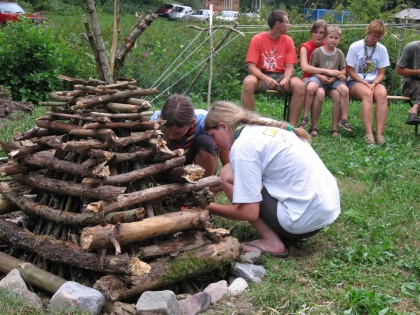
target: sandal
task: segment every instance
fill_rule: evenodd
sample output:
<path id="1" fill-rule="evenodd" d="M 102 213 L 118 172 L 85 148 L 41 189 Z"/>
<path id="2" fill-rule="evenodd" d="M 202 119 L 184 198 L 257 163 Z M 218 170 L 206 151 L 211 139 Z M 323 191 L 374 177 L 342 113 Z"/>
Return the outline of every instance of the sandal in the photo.
<path id="1" fill-rule="evenodd" d="M 375 144 L 375 140 L 373 135 L 371 134 L 367 135 L 365 135 L 364 138 L 366 143 L 370 145 L 373 144 Z"/>
<path id="2" fill-rule="evenodd" d="M 308 117 L 302 117 L 301 122 L 298 126 L 299 128 L 303 128 L 304 129 L 307 125 L 309 121 Z"/>
<path id="3" fill-rule="evenodd" d="M 353 132 L 353 129 L 349 124 L 348 120 L 344 120 L 344 119 L 340 121 L 338 125 L 344 129 L 349 132 Z"/>
<path id="4" fill-rule="evenodd" d="M 318 129 L 316 128 L 311 128 L 310 131 L 310 135 L 313 137 L 318 136 Z"/>
<path id="5" fill-rule="evenodd" d="M 337 130 L 331 130 L 331 134 L 334 138 L 335 137 L 339 136 L 339 131 Z"/>

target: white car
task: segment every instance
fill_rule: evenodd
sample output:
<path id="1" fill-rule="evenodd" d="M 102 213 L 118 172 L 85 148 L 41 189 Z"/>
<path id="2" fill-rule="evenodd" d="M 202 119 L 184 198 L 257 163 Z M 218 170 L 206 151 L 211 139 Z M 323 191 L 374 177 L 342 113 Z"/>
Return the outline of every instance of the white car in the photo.
<path id="1" fill-rule="evenodd" d="M 231 22 L 237 20 L 239 16 L 239 12 L 235 11 L 224 10 L 220 12 L 220 13 L 216 18 L 217 20 L 225 22 Z"/>
<path id="2" fill-rule="evenodd" d="M 188 20 L 193 21 L 200 21 L 206 23 L 208 23 L 210 19 L 210 10 L 205 9 L 201 9 L 199 10 L 194 12 L 190 15 L 188 16 Z"/>
<path id="3" fill-rule="evenodd" d="M 189 15 L 191 15 L 193 11 L 191 7 L 189 6 L 176 6 L 176 8 L 175 6 L 169 14 L 168 19 L 169 20 L 178 20 L 182 21 L 187 20 Z"/>

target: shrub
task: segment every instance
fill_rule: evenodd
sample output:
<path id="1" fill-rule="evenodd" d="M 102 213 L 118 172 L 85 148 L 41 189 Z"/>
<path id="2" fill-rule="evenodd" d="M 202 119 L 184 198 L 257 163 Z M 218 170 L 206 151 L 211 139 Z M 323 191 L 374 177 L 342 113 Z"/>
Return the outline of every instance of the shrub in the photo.
<path id="1" fill-rule="evenodd" d="M 48 25 L 38 25 L 25 21 L 18 23 L 11 23 L 4 26 L 0 35 L 0 85 L 9 86 L 12 95 L 12 99 L 19 101 L 38 101 L 45 100 L 48 93 L 52 91 L 64 88 L 64 83 L 58 79 L 58 74 L 65 74 L 71 76 L 77 72 L 77 56 L 73 54 L 71 49 L 61 37 L 56 35 Z"/>

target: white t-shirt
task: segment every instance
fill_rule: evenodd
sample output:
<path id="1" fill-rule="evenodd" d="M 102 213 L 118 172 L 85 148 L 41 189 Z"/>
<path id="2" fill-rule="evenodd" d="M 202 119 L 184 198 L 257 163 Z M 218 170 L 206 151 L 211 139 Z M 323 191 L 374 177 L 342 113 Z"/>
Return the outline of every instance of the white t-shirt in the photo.
<path id="1" fill-rule="evenodd" d="M 279 221 L 283 228 L 292 234 L 300 234 L 310 232 L 321 228 L 333 222 L 340 213 L 340 199 L 337 184 L 335 179 L 325 166 L 310 144 L 300 138 L 293 132 L 277 128 L 253 125 L 249 125 L 244 127 L 239 137 L 234 143 L 230 152 L 230 159 L 234 177 L 233 203 L 253 203 L 262 201 L 261 189 L 265 187 L 270 195 L 278 200 L 277 215 Z"/>
<path id="2" fill-rule="evenodd" d="M 347 65 L 353 67 L 359 76 L 368 82 L 373 82 L 376 78 L 378 73 L 378 69 L 386 67 L 390 65 L 389 57 L 388 55 L 387 48 L 379 42 L 376 44 L 376 48 L 368 64 L 365 64 L 364 39 L 355 42 L 350 45 L 346 58 Z M 370 57 L 373 51 L 373 47 L 367 47 L 368 55 Z M 352 80 L 349 76 L 348 80 Z"/>

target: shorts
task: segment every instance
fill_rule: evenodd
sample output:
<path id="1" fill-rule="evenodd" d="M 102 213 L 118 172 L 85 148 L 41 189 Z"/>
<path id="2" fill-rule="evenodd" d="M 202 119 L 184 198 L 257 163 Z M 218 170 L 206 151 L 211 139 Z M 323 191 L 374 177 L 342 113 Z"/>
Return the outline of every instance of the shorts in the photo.
<path id="1" fill-rule="evenodd" d="M 348 89 L 351 90 L 351 88 L 356 84 L 361 82 L 354 80 L 350 80 L 346 82 Z M 366 81 L 371 84 L 372 82 L 373 84 L 373 81 L 369 82 L 370 81 Z M 381 82 L 380 84 L 382 84 Z"/>
<path id="2" fill-rule="evenodd" d="M 263 73 L 273 79 L 275 79 L 279 84 L 284 77 L 284 73 L 265 72 Z M 270 89 L 268 87 L 264 81 L 260 80 L 260 89 L 256 92 L 259 93 L 263 93 Z M 282 91 L 284 91 L 284 89 L 279 86 L 278 85 L 277 90 Z"/>
<path id="3" fill-rule="evenodd" d="M 404 96 L 410 97 L 415 103 L 416 104 L 420 104 L 420 78 L 409 77 L 411 79 L 406 81 L 403 87 L 403 92 Z"/>
<path id="4" fill-rule="evenodd" d="M 264 186 L 261 192 L 263 200 L 260 203 L 260 212 L 259 217 L 276 233 L 281 237 L 290 239 L 297 240 L 303 239 L 314 235 L 318 233 L 322 229 L 319 229 L 314 231 L 301 234 L 293 234 L 285 230 L 281 225 L 278 220 L 277 214 L 278 200 L 272 197 L 268 192 Z"/>
<path id="5" fill-rule="evenodd" d="M 336 89 L 339 85 L 344 84 L 346 83 L 339 80 L 334 81 L 333 83 L 328 85 L 321 82 L 320 79 L 314 76 L 312 76 L 304 83 L 306 84 L 310 82 L 314 82 L 316 83 L 322 88 L 326 91 L 328 91 Z"/>

